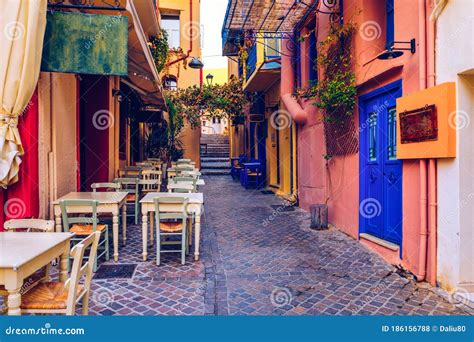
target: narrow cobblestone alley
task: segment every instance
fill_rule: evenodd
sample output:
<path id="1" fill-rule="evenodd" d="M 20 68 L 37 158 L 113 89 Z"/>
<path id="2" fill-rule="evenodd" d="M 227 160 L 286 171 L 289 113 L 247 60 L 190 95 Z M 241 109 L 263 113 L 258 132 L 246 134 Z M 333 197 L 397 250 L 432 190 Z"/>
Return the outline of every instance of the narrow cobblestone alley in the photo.
<path id="1" fill-rule="evenodd" d="M 129 277 L 118 275 L 101 279 L 101 268 L 93 280 L 93 297 L 91 301 L 91 314 L 106 315 L 118 314 L 155 315 L 391 315 L 428 315 L 473 314 L 470 309 L 457 303 L 453 304 L 438 295 L 435 289 L 421 287 L 398 273 L 396 269 L 353 239 L 336 230 L 316 231 L 309 229 L 309 214 L 299 208 L 289 207 L 278 197 L 253 190 L 245 190 L 228 176 L 213 176 L 205 179 L 207 185 L 203 188 L 206 201 L 205 206 L 201 260 L 195 263 L 190 256 L 185 266 L 181 266 L 176 255 L 167 255 L 160 267 L 155 265 L 155 252 L 151 251 L 147 262 L 141 261 L 141 226 L 131 226 L 129 230 L 130 238 L 119 263 L 130 267 Z M 100 266 L 115 265 L 112 260 Z"/>

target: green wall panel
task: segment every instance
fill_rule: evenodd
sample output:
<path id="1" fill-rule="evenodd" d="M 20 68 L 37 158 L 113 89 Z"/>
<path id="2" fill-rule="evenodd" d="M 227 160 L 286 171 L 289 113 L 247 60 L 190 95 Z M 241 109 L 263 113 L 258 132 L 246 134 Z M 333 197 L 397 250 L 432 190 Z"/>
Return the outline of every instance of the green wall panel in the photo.
<path id="1" fill-rule="evenodd" d="M 128 75 L 128 16 L 117 16 L 61 12 L 48 12 L 41 69 L 43 71 L 124 76 Z"/>

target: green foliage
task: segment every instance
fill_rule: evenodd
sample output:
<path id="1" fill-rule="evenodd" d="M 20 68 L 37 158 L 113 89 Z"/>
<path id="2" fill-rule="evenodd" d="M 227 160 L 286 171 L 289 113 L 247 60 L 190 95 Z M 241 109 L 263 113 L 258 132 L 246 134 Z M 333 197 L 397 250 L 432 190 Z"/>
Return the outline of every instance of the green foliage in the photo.
<path id="1" fill-rule="evenodd" d="M 151 126 L 151 132 L 147 139 L 147 151 L 148 157 L 160 158 L 167 161 L 172 161 L 182 158 L 183 154 L 183 145 L 179 137 L 184 125 L 183 117 L 178 114 L 172 101 L 169 98 L 165 98 L 168 108 L 169 118 L 169 122 L 164 121 Z"/>
<path id="2" fill-rule="evenodd" d="M 324 110 L 325 114 L 325 120 L 329 122 L 335 122 L 344 120 L 344 117 L 352 115 L 356 102 L 356 96 L 355 75 L 352 69 L 352 40 L 355 29 L 355 25 L 350 22 L 342 25 L 337 22 L 331 25 L 328 36 L 319 45 L 317 62 L 320 70 L 319 74 L 323 76 L 318 83 L 310 85 L 309 89 L 301 89 L 297 91 L 297 95 L 304 98 L 316 100 L 314 105 Z"/>
<path id="3" fill-rule="evenodd" d="M 154 60 L 158 73 L 162 71 L 165 67 L 167 63 L 168 59 L 169 49 L 168 39 L 168 35 L 166 31 L 162 29 L 158 37 L 154 36 L 151 37 L 148 44 Z"/>
<path id="4" fill-rule="evenodd" d="M 248 96 L 242 91 L 242 81 L 232 76 L 229 81 L 222 85 L 206 85 L 202 87 L 195 86 L 168 92 L 167 96 L 177 114 L 183 121 L 184 117 L 194 129 L 199 126 L 201 116 L 205 115 L 212 118 L 215 117 L 221 118 L 225 117 L 231 120 L 244 116 L 244 110 L 249 101 Z"/>

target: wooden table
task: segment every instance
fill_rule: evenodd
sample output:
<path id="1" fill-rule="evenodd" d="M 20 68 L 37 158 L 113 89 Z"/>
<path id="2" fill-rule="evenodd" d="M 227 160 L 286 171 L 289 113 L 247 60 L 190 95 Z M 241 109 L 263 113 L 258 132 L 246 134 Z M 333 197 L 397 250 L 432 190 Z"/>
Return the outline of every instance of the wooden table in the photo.
<path id="1" fill-rule="evenodd" d="M 205 185 L 205 181 L 203 179 L 199 179 L 196 181 L 196 185 L 199 186 L 203 186 Z M 178 181 L 177 184 L 184 183 L 191 183 L 188 181 Z"/>
<path id="2" fill-rule="evenodd" d="M 68 275 L 67 271 L 70 245 L 70 239 L 74 234 L 70 233 L 20 232 L 0 233 L 0 284 L 4 285 L 8 293 L 8 315 L 21 315 L 20 304 L 21 306 L 21 295 L 20 291 L 23 285 L 24 280 L 32 274 L 48 264 L 54 259 L 60 257 L 60 267 L 59 280 L 63 282 L 67 280 Z"/>
<path id="3" fill-rule="evenodd" d="M 151 213 L 150 225 L 150 229 L 153 230 L 153 213 L 155 212 L 154 197 L 181 197 L 189 199 L 187 210 L 195 214 L 195 256 L 195 260 L 199 260 L 199 250 L 201 227 L 201 216 L 203 209 L 204 202 L 202 193 L 180 193 L 158 192 L 153 192 L 148 194 L 140 201 L 142 214 L 142 235 L 143 261 L 147 260 L 147 254 L 148 213 Z M 163 203 L 159 205 L 165 210 L 168 208 L 170 210 L 180 210 L 178 206 L 179 205 Z"/>
<path id="4" fill-rule="evenodd" d="M 59 203 L 62 200 L 97 200 L 99 203 L 97 209 L 97 213 L 105 213 L 112 214 L 113 230 L 114 259 L 117 263 L 119 257 L 118 248 L 119 213 L 122 208 L 122 226 L 123 244 L 126 245 L 126 221 L 127 211 L 126 201 L 128 193 L 126 192 L 72 192 L 64 196 L 53 202 L 56 227 L 57 233 L 62 231 L 61 209 Z M 70 211 L 72 213 L 90 213 L 90 206 L 86 206 L 82 207 L 78 206 L 73 206 Z"/>

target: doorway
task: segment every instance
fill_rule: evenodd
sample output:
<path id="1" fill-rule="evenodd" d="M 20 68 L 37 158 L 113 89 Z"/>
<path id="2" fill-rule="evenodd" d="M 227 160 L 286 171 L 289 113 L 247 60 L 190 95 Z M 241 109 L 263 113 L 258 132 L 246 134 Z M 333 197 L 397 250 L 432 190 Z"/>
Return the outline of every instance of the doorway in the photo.
<path id="1" fill-rule="evenodd" d="M 396 159 L 396 99 L 402 95 L 402 81 L 397 81 L 360 97 L 360 194 L 359 211 L 360 233 L 366 233 L 401 246 L 402 240 L 402 162 Z"/>

